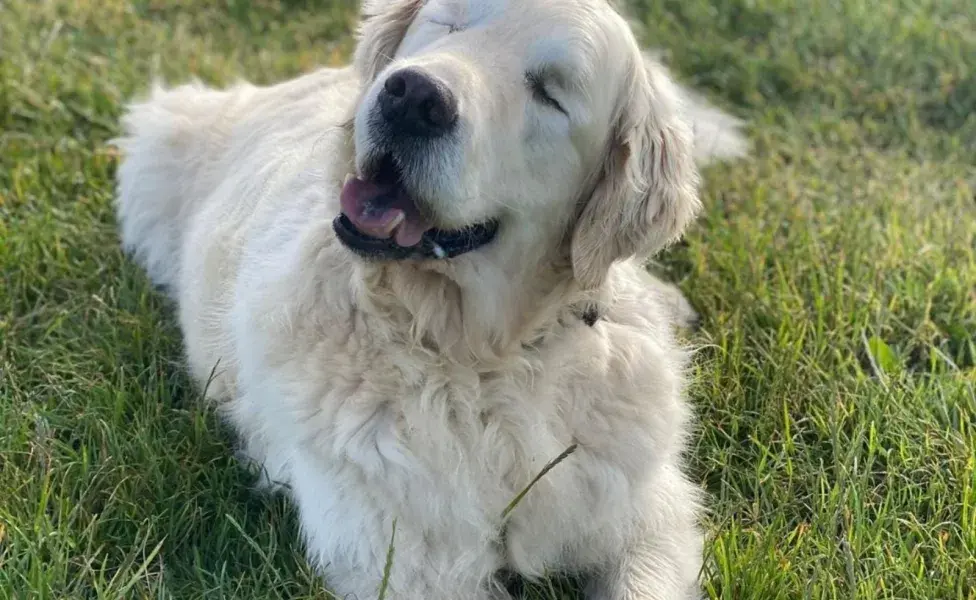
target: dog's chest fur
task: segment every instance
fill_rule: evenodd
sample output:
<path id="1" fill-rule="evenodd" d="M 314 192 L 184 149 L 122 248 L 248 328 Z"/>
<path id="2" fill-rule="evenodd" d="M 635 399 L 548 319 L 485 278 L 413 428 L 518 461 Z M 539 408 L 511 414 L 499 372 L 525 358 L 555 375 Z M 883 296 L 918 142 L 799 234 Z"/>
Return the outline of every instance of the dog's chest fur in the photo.
<path id="1" fill-rule="evenodd" d="M 566 546 L 600 530 L 602 521 L 619 515 L 640 485 L 651 484 L 655 464 L 663 464 L 679 449 L 685 415 L 679 399 L 679 370 L 671 351 L 638 327 L 603 319 L 592 328 L 579 321 L 557 330 L 533 347 L 524 348 L 490 366 L 465 364 L 390 335 L 388 317 L 365 314 L 349 299 L 282 298 L 271 291 L 296 287 L 271 284 L 245 323 L 271 323 L 237 339 L 267 352 L 241 368 L 244 391 L 237 414 L 261 426 L 277 453 L 301 458 L 303 478 L 317 477 L 322 488 L 342 490 L 335 506 L 371 506 L 378 513 L 423 530 L 426 524 L 452 522 L 458 545 L 497 553 L 523 573 L 540 572 L 561 561 Z M 578 449 L 536 483 L 503 524 L 502 514 L 507 506 L 553 458 L 575 443 Z M 333 312 L 316 322 L 301 311 L 327 308 Z"/>

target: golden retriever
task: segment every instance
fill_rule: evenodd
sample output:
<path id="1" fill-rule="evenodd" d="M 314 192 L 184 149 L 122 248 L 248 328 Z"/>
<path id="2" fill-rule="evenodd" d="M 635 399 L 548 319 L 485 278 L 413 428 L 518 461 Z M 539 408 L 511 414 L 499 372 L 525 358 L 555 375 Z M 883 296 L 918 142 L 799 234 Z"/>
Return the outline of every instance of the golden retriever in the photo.
<path id="1" fill-rule="evenodd" d="M 641 261 L 677 238 L 699 210 L 698 166 L 708 159 L 741 156 L 746 148 L 736 121 L 679 87 L 660 63 L 642 52 L 626 22 L 608 0 L 374 0 L 365 7 L 353 63 L 264 88 L 242 83 L 221 91 L 195 83 L 154 91 L 147 100 L 131 104 L 124 119 L 116 205 L 124 247 L 177 302 L 189 370 L 241 436 L 243 456 L 261 467 L 268 484 L 283 484 L 298 508 L 308 554 L 339 597 L 374 598 L 381 581 L 395 521 L 395 550 L 387 598 L 417 600 L 468 600 L 508 598 L 498 573 L 513 572 L 531 578 L 558 572 L 586 576 L 591 600 L 687 600 L 698 597 L 703 538 L 696 522 L 700 496 L 681 470 L 691 412 L 682 387 L 687 353 L 676 340 L 674 326 L 693 314 L 677 290 L 647 275 Z M 505 509 L 551 460 L 568 448 L 576 449 L 542 477 L 510 512 Z"/>

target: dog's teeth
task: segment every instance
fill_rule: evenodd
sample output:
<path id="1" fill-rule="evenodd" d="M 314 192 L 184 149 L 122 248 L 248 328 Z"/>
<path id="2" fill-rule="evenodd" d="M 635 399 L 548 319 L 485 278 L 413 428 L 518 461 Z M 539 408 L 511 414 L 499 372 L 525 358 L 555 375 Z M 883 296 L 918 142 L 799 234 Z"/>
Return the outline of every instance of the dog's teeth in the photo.
<path id="1" fill-rule="evenodd" d="M 344 186 L 357 177 L 352 173 L 348 173 L 345 177 L 343 181 L 343 186 Z"/>
<path id="2" fill-rule="evenodd" d="M 441 246 L 436 243 L 432 243 L 432 250 L 434 254 L 437 258 L 442 259 L 446 257 L 446 252 Z"/>
<path id="3" fill-rule="evenodd" d="M 405 217 L 405 213 L 399 212 L 389 223 L 386 228 L 386 232 L 389 233 L 391 232 L 404 221 Z"/>

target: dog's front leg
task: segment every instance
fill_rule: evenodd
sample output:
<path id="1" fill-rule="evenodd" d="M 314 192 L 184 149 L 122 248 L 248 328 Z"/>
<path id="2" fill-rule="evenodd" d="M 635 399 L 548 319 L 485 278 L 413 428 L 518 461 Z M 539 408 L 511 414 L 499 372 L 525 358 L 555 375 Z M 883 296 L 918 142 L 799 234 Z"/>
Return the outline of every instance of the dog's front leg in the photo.
<path id="1" fill-rule="evenodd" d="M 589 600 L 698 600 L 701 596 L 698 578 L 701 545 L 693 533 L 691 538 L 682 540 L 665 538 L 654 540 L 644 540 L 629 547 L 618 560 L 590 580 L 585 597 Z"/>
<path id="2" fill-rule="evenodd" d="M 697 522 L 697 493 L 687 481 L 675 471 L 670 471 L 649 490 L 642 504 L 646 508 L 628 535 L 623 536 L 628 542 L 609 554 L 608 559 L 590 580 L 586 592 L 586 600 L 697 600 L 702 597 L 699 578 L 702 564 L 703 537 Z"/>

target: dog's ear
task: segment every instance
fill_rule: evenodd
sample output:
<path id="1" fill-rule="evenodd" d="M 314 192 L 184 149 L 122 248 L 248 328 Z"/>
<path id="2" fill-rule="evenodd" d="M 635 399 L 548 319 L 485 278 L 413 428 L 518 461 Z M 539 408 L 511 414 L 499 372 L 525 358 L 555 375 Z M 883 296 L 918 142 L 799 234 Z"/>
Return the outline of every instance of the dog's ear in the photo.
<path id="1" fill-rule="evenodd" d="M 574 275 L 584 289 L 593 289 L 602 284 L 611 265 L 616 261 L 637 255 L 651 255 L 678 237 L 700 208 L 698 193 L 699 176 L 693 157 L 691 129 L 681 116 L 678 90 L 662 66 L 649 57 L 641 57 L 629 74 L 629 84 L 625 87 L 601 176 L 592 195 L 583 206 L 572 233 L 571 256 Z"/>
<path id="2" fill-rule="evenodd" d="M 366 0 L 363 5 L 361 22 L 358 33 L 358 43 L 354 58 L 354 64 L 364 82 L 371 82 L 391 62 L 411 23 L 426 0 Z"/>

